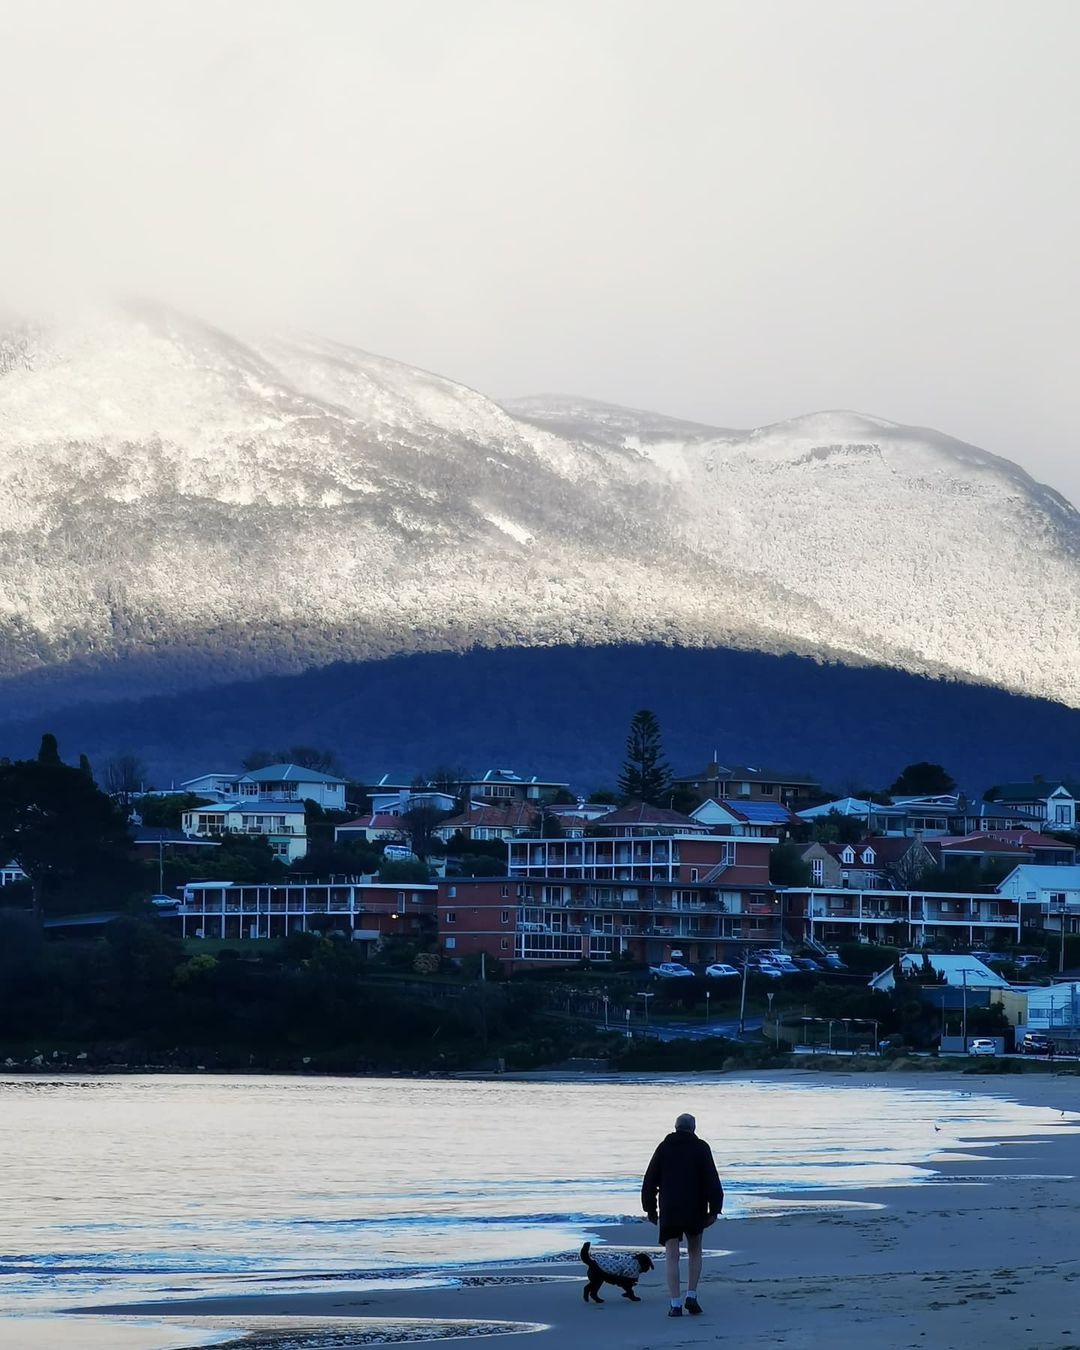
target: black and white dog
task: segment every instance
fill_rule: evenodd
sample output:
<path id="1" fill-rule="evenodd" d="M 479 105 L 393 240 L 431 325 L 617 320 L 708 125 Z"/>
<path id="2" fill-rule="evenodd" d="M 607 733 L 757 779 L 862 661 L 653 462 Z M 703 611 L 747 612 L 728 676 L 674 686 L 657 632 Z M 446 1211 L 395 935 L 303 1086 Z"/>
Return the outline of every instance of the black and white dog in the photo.
<path id="1" fill-rule="evenodd" d="M 588 1269 L 588 1281 L 584 1288 L 583 1297 L 586 1302 L 603 1303 L 597 1292 L 604 1283 L 614 1284 L 623 1290 L 623 1296 L 633 1301 L 641 1301 L 635 1293 L 634 1288 L 641 1274 L 655 1267 L 648 1255 L 642 1252 L 630 1253 L 602 1250 L 594 1256 L 590 1251 L 590 1242 L 586 1241 L 580 1251 L 580 1258 Z"/>

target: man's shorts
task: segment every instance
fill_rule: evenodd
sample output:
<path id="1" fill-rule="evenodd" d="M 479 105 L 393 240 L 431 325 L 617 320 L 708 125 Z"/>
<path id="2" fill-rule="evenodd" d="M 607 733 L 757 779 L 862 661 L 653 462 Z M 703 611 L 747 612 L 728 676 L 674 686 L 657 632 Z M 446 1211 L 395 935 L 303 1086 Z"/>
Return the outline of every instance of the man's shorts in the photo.
<path id="1" fill-rule="evenodd" d="M 658 1235 L 658 1241 L 661 1246 L 670 1240 L 696 1238 L 701 1236 L 703 1231 L 702 1227 L 687 1228 L 683 1225 L 673 1223 L 660 1225 Z"/>

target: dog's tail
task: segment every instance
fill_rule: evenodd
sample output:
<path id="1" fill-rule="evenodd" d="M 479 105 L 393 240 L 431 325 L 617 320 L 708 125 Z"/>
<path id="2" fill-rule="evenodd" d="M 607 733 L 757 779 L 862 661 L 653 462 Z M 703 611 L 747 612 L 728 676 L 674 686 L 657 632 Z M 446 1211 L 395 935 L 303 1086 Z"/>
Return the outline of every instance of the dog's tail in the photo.
<path id="1" fill-rule="evenodd" d="M 590 1259 L 590 1241 L 586 1241 L 583 1245 L 579 1254 L 580 1260 L 584 1263 L 588 1263 Z"/>

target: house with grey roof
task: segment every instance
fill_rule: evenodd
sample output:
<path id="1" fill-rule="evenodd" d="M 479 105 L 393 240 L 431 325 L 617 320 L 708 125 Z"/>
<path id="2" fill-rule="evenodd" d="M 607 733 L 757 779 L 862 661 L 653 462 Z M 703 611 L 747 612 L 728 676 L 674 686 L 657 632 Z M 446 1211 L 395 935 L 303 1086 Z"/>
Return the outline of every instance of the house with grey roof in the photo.
<path id="1" fill-rule="evenodd" d="M 777 802 L 794 810 L 821 796 L 820 782 L 810 773 L 780 770 L 759 766 L 721 764 L 715 758 L 698 772 L 673 778 L 674 785 L 690 791 L 699 801 L 720 800 Z"/>
<path id="2" fill-rule="evenodd" d="M 988 802 L 1007 807 L 1021 814 L 1026 822 L 1051 829 L 1072 831 L 1077 825 L 1077 802 L 1080 798 L 1080 784 L 1072 780 L 1035 778 L 1032 782 L 1007 783 L 992 787 L 984 794 Z"/>
<path id="3" fill-rule="evenodd" d="M 907 952 L 900 957 L 901 968 L 906 975 L 918 975 L 928 961 L 935 975 L 943 979 L 945 984 L 954 988 L 966 988 L 972 992 L 1010 988 L 1008 981 L 974 956 L 945 954 L 933 952 Z M 869 987 L 887 992 L 895 987 L 895 970 L 891 965 L 869 980 Z"/>
<path id="4" fill-rule="evenodd" d="M 239 799 L 246 802 L 272 801 L 276 802 L 311 801 L 327 810 L 345 810 L 346 779 L 321 771 L 287 763 L 276 763 L 258 769 L 232 774 L 211 772 L 180 784 L 182 791 L 220 801 Z"/>

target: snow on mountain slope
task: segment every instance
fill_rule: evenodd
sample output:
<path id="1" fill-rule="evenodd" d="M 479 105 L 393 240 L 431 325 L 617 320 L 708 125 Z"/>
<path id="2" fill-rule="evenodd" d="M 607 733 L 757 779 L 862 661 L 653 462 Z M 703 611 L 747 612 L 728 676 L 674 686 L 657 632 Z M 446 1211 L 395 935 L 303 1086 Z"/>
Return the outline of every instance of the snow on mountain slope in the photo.
<path id="1" fill-rule="evenodd" d="M 140 304 L 58 328 L 25 326 L 0 337 L 0 671 L 9 705 L 88 694 L 84 676 L 97 671 L 94 697 L 133 692 L 134 676 L 168 689 L 402 651 L 645 641 L 787 650 L 976 679 L 1080 706 L 1078 516 L 1069 504 L 1010 463 L 936 433 L 849 413 L 822 413 L 739 433 L 580 399 L 541 397 L 499 404 L 452 381 L 309 335 L 241 339 L 163 308 Z"/>

